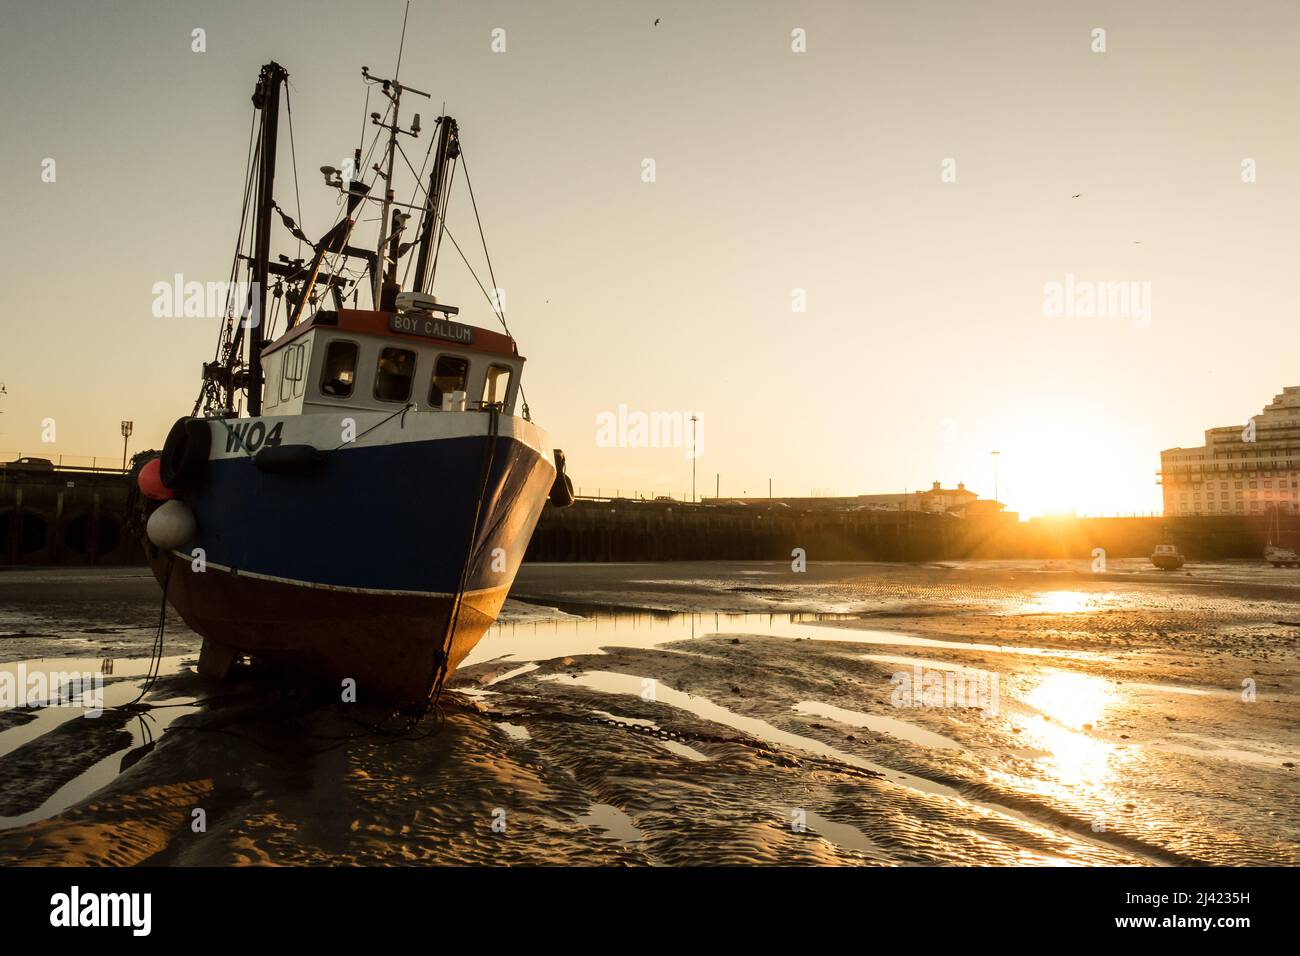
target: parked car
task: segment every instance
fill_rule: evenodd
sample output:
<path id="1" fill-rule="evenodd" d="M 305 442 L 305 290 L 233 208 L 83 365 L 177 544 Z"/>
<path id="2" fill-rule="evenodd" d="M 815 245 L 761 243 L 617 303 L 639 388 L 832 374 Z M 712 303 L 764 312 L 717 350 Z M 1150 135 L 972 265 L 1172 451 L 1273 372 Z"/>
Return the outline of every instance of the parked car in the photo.
<path id="1" fill-rule="evenodd" d="M 0 468 L 15 470 L 44 471 L 54 471 L 54 465 L 52 461 L 44 458 L 30 457 L 22 457 L 10 462 L 0 463 Z"/>

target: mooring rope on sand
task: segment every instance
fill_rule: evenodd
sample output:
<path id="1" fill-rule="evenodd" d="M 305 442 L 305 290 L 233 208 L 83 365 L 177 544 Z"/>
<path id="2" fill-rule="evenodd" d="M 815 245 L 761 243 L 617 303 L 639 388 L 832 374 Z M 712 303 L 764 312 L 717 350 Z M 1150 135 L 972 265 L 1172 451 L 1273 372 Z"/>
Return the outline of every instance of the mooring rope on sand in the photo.
<path id="1" fill-rule="evenodd" d="M 164 643 L 168 589 L 175 558 L 170 552 L 166 552 L 167 556 L 167 563 L 162 582 L 162 595 L 158 622 L 151 651 L 150 665 L 137 697 L 131 701 L 112 709 L 138 711 L 142 700 L 149 692 L 159 677 Z M 145 709 L 150 705 L 144 705 Z"/>

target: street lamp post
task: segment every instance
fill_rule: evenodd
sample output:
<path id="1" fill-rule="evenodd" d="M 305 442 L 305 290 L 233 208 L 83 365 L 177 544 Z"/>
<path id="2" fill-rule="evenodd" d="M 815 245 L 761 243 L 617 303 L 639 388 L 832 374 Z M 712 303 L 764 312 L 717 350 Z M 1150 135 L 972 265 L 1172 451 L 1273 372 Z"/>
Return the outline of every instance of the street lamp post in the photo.
<path id="1" fill-rule="evenodd" d="M 698 503 L 696 495 L 696 463 L 697 459 L 696 448 L 696 428 L 697 416 L 693 414 L 690 419 L 692 430 L 691 441 L 692 439 L 692 503 Z"/>
<path id="2" fill-rule="evenodd" d="M 129 439 L 133 431 L 133 421 L 121 421 L 121 431 L 124 441 L 122 471 L 126 471 L 127 452 Z"/>
<path id="3" fill-rule="evenodd" d="M 1000 452 L 995 450 L 991 452 L 993 463 L 994 473 L 995 491 L 994 500 L 999 502 L 998 464 L 998 457 L 1000 456 Z"/>

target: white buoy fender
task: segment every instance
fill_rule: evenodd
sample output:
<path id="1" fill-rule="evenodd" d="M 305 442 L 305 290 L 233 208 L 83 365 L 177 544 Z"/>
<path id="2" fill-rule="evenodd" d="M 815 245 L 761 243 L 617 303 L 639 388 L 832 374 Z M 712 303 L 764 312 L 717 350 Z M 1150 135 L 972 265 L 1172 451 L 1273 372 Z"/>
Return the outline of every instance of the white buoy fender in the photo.
<path id="1" fill-rule="evenodd" d="M 165 502 L 152 513 L 148 520 L 146 530 L 149 540 L 160 549 L 169 550 L 180 548 L 192 539 L 196 531 L 196 521 L 193 513 L 183 502 L 174 499 Z"/>

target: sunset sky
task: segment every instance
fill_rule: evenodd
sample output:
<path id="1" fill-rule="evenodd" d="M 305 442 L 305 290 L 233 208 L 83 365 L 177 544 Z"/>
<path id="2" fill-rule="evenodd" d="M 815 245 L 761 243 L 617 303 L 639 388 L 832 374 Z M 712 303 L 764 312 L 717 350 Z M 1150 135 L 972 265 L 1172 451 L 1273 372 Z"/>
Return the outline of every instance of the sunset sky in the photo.
<path id="1" fill-rule="evenodd" d="M 1292 286 L 1300 259 L 1300 4 L 1161 2 L 1027 2 L 415 3 L 411 7 L 401 79 L 435 98 L 403 105 L 424 117 L 421 156 L 442 102 L 457 121 L 511 326 L 528 361 L 523 380 L 534 416 L 563 450 L 579 487 L 689 494 L 692 463 L 682 449 L 598 448 L 596 419 L 603 411 L 696 412 L 705 422 L 699 493 L 766 495 L 769 477 L 777 495 L 884 493 L 959 482 L 992 497 L 995 448 L 1003 500 L 1024 514 L 1158 512 L 1159 450 L 1201 444 L 1204 428 L 1245 422 L 1286 385 L 1300 384 L 1300 306 Z M 362 64 L 391 77 L 404 3 L 207 2 L 7 4 L 0 27 L 0 116 L 8 133 L 0 161 L 8 191 L 0 306 L 0 455 L 121 457 L 120 419 L 135 420 L 134 449 L 160 445 L 171 422 L 189 412 L 216 341 L 218 320 L 152 317 L 154 282 L 227 277 L 238 222 L 253 86 L 260 66 L 273 58 L 288 68 L 304 228 L 315 237 L 333 222 L 336 197 L 316 170 L 350 156 L 363 120 Z M 1043 286 L 1066 279 L 1150 283 L 1150 319 L 1045 316 Z M 448 248 L 436 292 L 476 325 L 495 322 L 472 278 Z M 283 121 L 277 199 L 295 211 L 288 127 Z M 476 246 L 472 211 L 459 180 L 448 225 Z M 506 53 L 491 52 L 492 29 L 506 30 Z M 193 29 L 206 30 L 206 53 L 191 52 Z M 57 441 L 41 443 L 43 419 L 55 419 Z M 806 30 L 807 52 L 791 52 L 794 29 Z M 643 159 L 655 159 L 657 181 L 642 182 Z M 1092 52 L 1094 28 L 1105 29 L 1106 52 Z M 44 159 L 56 160 L 56 181 L 41 181 Z M 791 309 L 795 289 L 806 290 L 806 312 Z M 944 160 L 955 159 L 956 182 L 943 182 Z M 1253 160 L 1257 181 L 1243 182 L 1243 160 Z M 295 245 L 276 224 L 282 253 Z"/>

